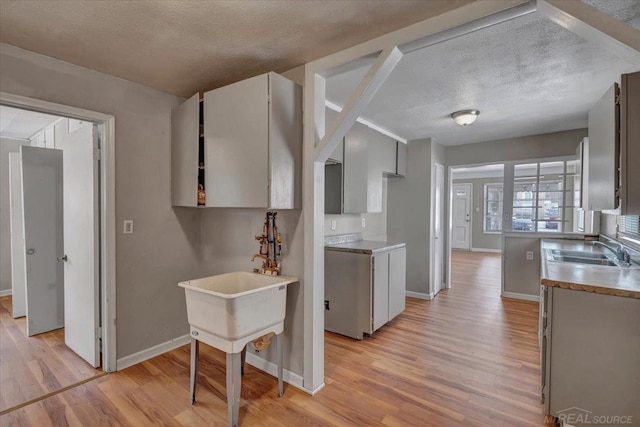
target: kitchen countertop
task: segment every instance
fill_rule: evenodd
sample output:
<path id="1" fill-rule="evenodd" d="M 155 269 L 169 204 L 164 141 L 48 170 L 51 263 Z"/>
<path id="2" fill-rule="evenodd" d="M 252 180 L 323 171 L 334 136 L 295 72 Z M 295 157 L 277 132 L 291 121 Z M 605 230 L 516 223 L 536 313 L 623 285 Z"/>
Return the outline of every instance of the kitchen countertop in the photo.
<path id="1" fill-rule="evenodd" d="M 585 245 L 585 241 L 577 240 L 543 239 L 541 243 L 541 281 L 542 285 L 602 294 L 634 298 L 640 299 L 640 268 L 626 268 L 564 262 L 549 261 L 545 252 L 553 249 L 574 250 L 597 253 L 608 253 L 607 249 L 597 246 Z"/>
<path id="2" fill-rule="evenodd" d="M 325 250 L 367 254 L 371 255 L 382 252 L 403 248 L 407 245 L 404 243 L 396 243 L 379 241 L 360 240 L 343 243 L 333 244 L 325 244 Z"/>

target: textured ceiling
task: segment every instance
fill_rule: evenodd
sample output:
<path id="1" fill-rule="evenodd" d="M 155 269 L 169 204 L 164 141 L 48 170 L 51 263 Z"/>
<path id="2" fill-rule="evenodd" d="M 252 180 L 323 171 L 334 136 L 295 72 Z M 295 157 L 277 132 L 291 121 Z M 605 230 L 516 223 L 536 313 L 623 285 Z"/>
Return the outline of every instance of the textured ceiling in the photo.
<path id="1" fill-rule="evenodd" d="M 455 145 L 560 131 L 587 127 L 587 111 L 622 73 L 637 71 L 619 58 L 535 13 L 530 14 L 405 55 L 397 67 L 365 111 L 363 117 L 409 140 L 433 136 L 442 145 Z M 327 79 L 327 99 L 342 106 L 366 72 L 367 66 Z M 450 117 L 450 113 L 463 109 L 480 109 L 480 116 L 473 125 L 465 127 L 456 126 Z M 635 16 L 640 12 L 640 1 L 636 0 L 624 12 L 626 17 Z M 608 3 L 629 6 L 624 0 Z"/>
<path id="2" fill-rule="evenodd" d="M 413 0 L 391 1 L 368 0 L 262 1 L 148 1 L 51 1 L 29 0 L 18 1 L 0 0 L 0 41 L 6 43 L 181 96 L 189 96 L 200 90 L 214 88 L 268 71 L 282 72 L 312 60 L 466 4 L 473 0 Z"/>
<path id="3" fill-rule="evenodd" d="M 17 109 L 0 105 L 0 137 L 18 139 L 28 139 L 37 133 L 60 119 L 60 117 L 26 110 Z"/>

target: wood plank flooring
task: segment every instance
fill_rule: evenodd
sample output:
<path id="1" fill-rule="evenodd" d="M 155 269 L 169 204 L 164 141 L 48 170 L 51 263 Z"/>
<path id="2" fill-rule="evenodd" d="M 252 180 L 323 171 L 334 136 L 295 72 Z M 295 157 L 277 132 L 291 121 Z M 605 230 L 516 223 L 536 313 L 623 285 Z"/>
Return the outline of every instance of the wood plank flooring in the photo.
<path id="1" fill-rule="evenodd" d="M 26 336 L 26 317 L 13 319 L 11 315 L 12 310 L 11 296 L 0 297 L 0 412 L 76 383 L 102 374 L 102 370 L 93 368 L 68 348 L 64 343 L 64 328 L 30 337 Z"/>
<path id="2" fill-rule="evenodd" d="M 544 425 L 539 386 L 539 361 L 536 331 L 537 323 L 537 303 L 500 299 L 500 255 L 465 252 L 453 252 L 453 287 L 443 291 L 432 301 L 407 299 L 407 309 L 398 318 L 361 342 L 326 332 L 326 387 L 313 397 L 285 384 L 284 398 L 277 398 L 277 379 L 248 366 L 243 382 L 240 413 L 240 426 L 536 426 Z M 122 371 L 108 375 L 0 417 L 0 425 L 112 425 L 135 426 L 160 425 L 227 425 L 224 354 L 202 344 L 198 401 L 193 407 L 189 401 L 189 347 L 185 346 Z"/>

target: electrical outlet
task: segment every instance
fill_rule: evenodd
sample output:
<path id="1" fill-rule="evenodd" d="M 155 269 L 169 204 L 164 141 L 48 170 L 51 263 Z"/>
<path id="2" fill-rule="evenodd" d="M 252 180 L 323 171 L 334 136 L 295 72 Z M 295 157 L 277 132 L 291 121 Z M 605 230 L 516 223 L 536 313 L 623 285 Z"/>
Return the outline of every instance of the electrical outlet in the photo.
<path id="1" fill-rule="evenodd" d="M 336 230 L 337 222 L 336 220 L 331 220 L 331 230 L 334 231 Z"/>
<path id="2" fill-rule="evenodd" d="M 526 259 L 530 261 L 534 260 L 534 252 L 532 251 L 527 251 L 526 254 Z"/>
<path id="3" fill-rule="evenodd" d="M 324 301 L 325 305 L 325 310 L 330 310 L 330 304 L 329 300 L 326 300 Z"/>
<path id="4" fill-rule="evenodd" d="M 366 226 L 366 218 L 362 218 L 361 220 L 362 228 L 365 228 Z"/>
<path id="5" fill-rule="evenodd" d="M 126 234 L 133 234 L 133 220 L 124 220 L 123 225 L 123 233 Z"/>

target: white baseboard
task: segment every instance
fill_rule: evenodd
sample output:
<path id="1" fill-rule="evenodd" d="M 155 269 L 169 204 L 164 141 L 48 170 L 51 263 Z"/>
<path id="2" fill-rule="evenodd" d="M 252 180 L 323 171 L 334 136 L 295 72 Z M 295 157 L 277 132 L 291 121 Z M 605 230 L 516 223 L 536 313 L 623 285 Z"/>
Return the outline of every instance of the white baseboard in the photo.
<path id="1" fill-rule="evenodd" d="M 471 251 L 474 252 L 480 252 L 497 253 L 502 253 L 502 250 L 500 249 L 479 248 L 478 248 L 471 248 Z"/>
<path id="2" fill-rule="evenodd" d="M 539 300 L 539 295 L 531 295 L 518 293 L 508 292 L 503 292 L 502 291 L 501 296 L 507 298 L 524 300 L 529 301 L 534 301 L 538 302 Z"/>
<path id="3" fill-rule="evenodd" d="M 432 293 L 423 293 L 410 291 L 406 291 L 406 296 L 408 297 L 426 300 L 430 300 L 434 298 L 434 294 Z"/>
<path id="4" fill-rule="evenodd" d="M 186 344 L 190 343 L 190 334 L 184 335 L 168 341 L 119 359 L 116 362 L 116 370 L 119 371 L 149 359 L 178 348 Z"/>
<path id="5" fill-rule="evenodd" d="M 4 290 L 0 290 L 0 297 L 8 296 L 12 295 L 12 289 L 8 289 Z"/>
<path id="6" fill-rule="evenodd" d="M 268 373 L 277 378 L 277 365 L 252 353 L 247 350 L 246 357 L 246 363 L 258 369 Z M 303 388 L 303 377 L 286 369 L 283 369 L 283 381 L 306 393 L 313 395 L 322 388 L 322 386 L 313 391 Z"/>

